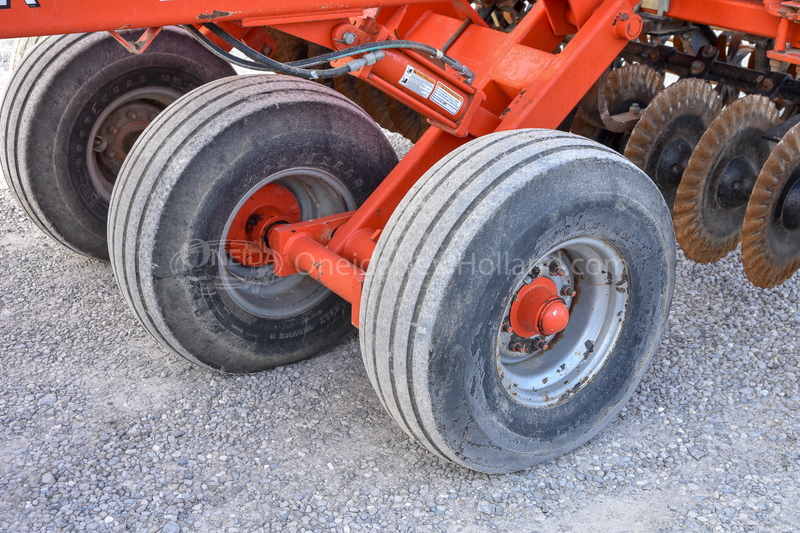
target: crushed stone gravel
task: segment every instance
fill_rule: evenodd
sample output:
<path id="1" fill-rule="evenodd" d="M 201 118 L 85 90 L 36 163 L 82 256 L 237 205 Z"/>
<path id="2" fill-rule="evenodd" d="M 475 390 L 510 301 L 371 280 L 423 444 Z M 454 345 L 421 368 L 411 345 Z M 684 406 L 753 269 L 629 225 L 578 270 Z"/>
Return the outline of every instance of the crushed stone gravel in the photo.
<path id="1" fill-rule="evenodd" d="M 800 350 L 800 276 L 773 290 L 757 290 L 744 279 L 738 251 L 715 265 L 697 265 L 679 254 L 678 281 L 668 327 L 649 372 L 619 417 L 586 445 L 552 461 L 512 475 L 482 475 L 441 462 L 401 432 L 382 409 L 363 370 L 356 336 L 308 361 L 249 376 L 221 375 L 195 368 L 159 346 L 134 319 L 118 291 L 109 264 L 72 254 L 37 231 L 4 188 L 0 193 L 0 348 L 4 369 L 0 384 L 0 531 L 334 531 L 342 533 L 361 531 L 599 531 L 797 531 L 800 527 L 800 400 L 798 354 Z M 6 84 L 10 42 L 0 40 L 0 90 Z M 395 146 L 407 151 L 409 144 L 393 135 Z"/>

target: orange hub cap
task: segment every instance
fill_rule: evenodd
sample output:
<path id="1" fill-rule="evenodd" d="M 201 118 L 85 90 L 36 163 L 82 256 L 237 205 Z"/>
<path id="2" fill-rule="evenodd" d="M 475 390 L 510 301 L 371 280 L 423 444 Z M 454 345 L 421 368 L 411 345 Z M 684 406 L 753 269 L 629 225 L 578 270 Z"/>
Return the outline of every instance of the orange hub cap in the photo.
<path id="1" fill-rule="evenodd" d="M 549 336 L 559 332 L 566 328 L 569 321 L 569 312 L 563 300 L 559 297 L 557 289 L 553 281 L 544 277 L 534 279 L 530 284 L 521 288 L 511 308 L 510 317 L 512 331 L 517 335 L 522 337 Z"/>
<path id="2" fill-rule="evenodd" d="M 265 233 L 276 224 L 301 222 L 300 208 L 296 198 L 287 188 L 275 183 L 269 183 L 259 189 L 241 206 L 232 223 L 226 239 L 226 250 L 231 258 L 243 265 L 253 267 L 269 265 L 273 262 L 272 252 L 269 248 Z"/>

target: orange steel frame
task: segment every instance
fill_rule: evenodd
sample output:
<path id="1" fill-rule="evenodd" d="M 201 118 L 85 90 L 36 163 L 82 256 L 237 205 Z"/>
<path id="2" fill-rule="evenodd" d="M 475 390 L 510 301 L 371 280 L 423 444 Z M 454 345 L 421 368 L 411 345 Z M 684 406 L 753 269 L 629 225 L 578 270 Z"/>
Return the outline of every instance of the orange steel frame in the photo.
<path id="1" fill-rule="evenodd" d="M 488 28 L 465 0 L 427 1 L 403 0 L 344 0 L 336 2 L 305 0 L 206 0 L 183 2 L 157 0 L 114 2 L 103 0 L 0 0 L 0 38 L 156 27 L 177 24 L 199 24 L 211 21 L 225 26 L 240 39 L 250 27 L 269 26 L 333 49 L 343 49 L 342 35 L 348 31 L 359 38 L 355 44 L 392 39 L 413 40 L 441 49 L 453 35 L 457 37 L 446 52 L 477 74 L 471 85 L 436 61 L 413 52 L 388 50 L 384 59 L 353 73 L 425 115 L 433 126 L 357 211 L 274 228 L 268 240 L 275 254 L 275 273 L 282 276 L 304 271 L 353 304 L 353 323 L 358 325 L 361 291 L 366 269 L 382 229 L 406 193 L 429 168 L 448 153 L 472 139 L 496 131 L 535 127 L 556 128 L 629 42 L 642 31 L 642 18 L 632 10 L 637 0 L 539 0 L 510 34 Z M 800 32 L 792 14 L 782 13 L 780 0 L 672 0 L 666 16 L 777 39 L 800 49 Z M 451 117 L 399 84 L 399 70 L 409 63 L 459 94 L 466 104 Z M 560 50 L 564 37 L 573 33 L 574 37 Z"/>

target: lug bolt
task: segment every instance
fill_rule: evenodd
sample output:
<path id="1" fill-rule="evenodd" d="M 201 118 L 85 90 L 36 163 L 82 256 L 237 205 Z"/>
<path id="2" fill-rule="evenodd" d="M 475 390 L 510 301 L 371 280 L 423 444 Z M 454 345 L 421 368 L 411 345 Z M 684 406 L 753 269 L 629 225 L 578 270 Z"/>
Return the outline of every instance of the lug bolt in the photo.
<path id="1" fill-rule="evenodd" d="M 132 120 L 134 120 L 137 118 L 137 114 L 133 111 L 131 111 L 127 113 L 128 118 Z"/>
<path id="2" fill-rule="evenodd" d="M 109 132 L 114 135 L 116 135 L 117 134 L 119 130 L 115 127 L 113 127 L 113 126 L 109 128 Z"/>
<path id="3" fill-rule="evenodd" d="M 511 327 L 509 323 L 504 323 L 501 328 L 502 331 L 506 333 L 511 332 Z"/>
<path id="4" fill-rule="evenodd" d="M 704 70 L 705 66 L 701 61 L 693 61 L 690 67 L 690 71 L 693 75 L 697 75 L 698 74 Z"/>
<path id="5" fill-rule="evenodd" d="M 535 338 L 532 342 L 532 347 L 533 345 L 534 349 L 540 350 L 544 350 L 548 348 L 548 344 L 543 339 L 539 338 Z"/>
<path id="6" fill-rule="evenodd" d="M 115 151 L 111 150 L 105 152 L 106 156 L 110 158 L 114 158 L 116 155 Z"/>
<path id="7" fill-rule="evenodd" d="M 577 293 L 571 286 L 567 285 L 566 285 L 561 289 L 562 296 L 574 297 Z"/>
<path id="8" fill-rule="evenodd" d="M 524 347 L 519 343 L 513 343 L 509 346 L 512 351 L 517 353 L 524 352 Z"/>
<path id="9" fill-rule="evenodd" d="M 553 275 L 560 276 L 564 276 L 566 273 L 564 269 L 562 267 L 558 262 L 554 260 L 549 265 L 549 269 L 551 274 Z"/>

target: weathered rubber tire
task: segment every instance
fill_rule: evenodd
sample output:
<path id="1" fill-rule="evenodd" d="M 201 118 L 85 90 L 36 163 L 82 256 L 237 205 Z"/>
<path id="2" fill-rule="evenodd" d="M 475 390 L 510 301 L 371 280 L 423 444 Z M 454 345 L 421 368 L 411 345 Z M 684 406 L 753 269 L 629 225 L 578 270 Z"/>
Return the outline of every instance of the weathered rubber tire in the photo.
<path id="1" fill-rule="evenodd" d="M 163 93 L 164 102 L 152 107 L 159 110 L 175 98 L 209 81 L 236 74 L 230 65 L 212 55 L 182 29 L 171 27 L 164 29 L 143 55 L 131 54 L 107 33 L 46 37 L 25 54 L 13 75 L 0 107 L 0 130 L 6 133 L 0 151 L 0 164 L 13 194 L 22 208 L 38 227 L 56 241 L 79 253 L 107 260 L 106 223 L 111 182 L 104 188 L 94 184 L 89 168 L 96 155 L 89 137 L 107 110 L 112 109 L 131 95 L 151 91 Z"/>
<path id="2" fill-rule="evenodd" d="M 311 169 L 331 175 L 352 199 L 342 211 L 358 207 L 398 162 L 391 145 L 371 118 L 346 98 L 319 84 L 278 75 L 248 75 L 213 82 L 177 100 L 141 136 L 124 165 L 112 197 L 108 230 L 112 265 L 118 284 L 135 315 L 160 343 L 194 363 L 226 372 L 254 372 L 307 358 L 335 345 L 352 332 L 350 305 L 308 277 L 298 275 L 275 280 L 258 270 L 246 271 L 258 289 L 270 290 L 286 280 L 303 280 L 313 285 L 313 306 L 283 313 L 281 295 L 271 316 L 267 308 L 256 313 L 240 304 L 238 287 L 228 271 L 234 267 L 225 254 L 226 223 L 254 187 L 294 168 Z M 303 219 L 334 214 L 329 212 L 304 212 Z"/>
<path id="3" fill-rule="evenodd" d="M 25 38 L 17 39 L 11 57 L 10 68 L 9 70 L 13 72 L 26 54 L 30 52 L 37 43 L 46 38 L 41 36 Z"/>
<path id="4" fill-rule="evenodd" d="M 668 208 L 650 179 L 623 157 L 602 146 L 572 134 L 542 130 L 526 130 L 488 135 L 464 145 L 433 166 L 404 198 L 381 235 L 365 280 L 360 318 L 360 342 L 367 373 L 383 405 L 403 430 L 443 459 L 477 470 L 496 473 L 516 471 L 574 449 L 600 431 L 620 410 L 644 375 L 666 323 L 675 280 L 675 240 Z M 555 243 L 581 235 L 598 235 L 618 248 L 628 268 L 629 305 L 620 334 L 599 372 L 576 392 L 567 393 L 564 400 L 551 407 L 533 408 L 518 402 L 503 388 L 495 355 L 496 332 L 501 329 L 503 308 L 511 301 L 515 272 L 503 267 L 544 252 Z M 494 268 L 483 268 L 488 260 Z"/>

